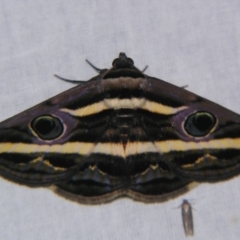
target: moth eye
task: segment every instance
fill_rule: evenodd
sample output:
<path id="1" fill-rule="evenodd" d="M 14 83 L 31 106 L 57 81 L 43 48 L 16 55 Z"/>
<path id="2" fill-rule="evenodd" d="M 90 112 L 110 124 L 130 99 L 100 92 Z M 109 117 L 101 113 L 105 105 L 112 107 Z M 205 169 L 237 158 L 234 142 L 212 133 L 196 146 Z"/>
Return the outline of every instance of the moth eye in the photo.
<path id="1" fill-rule="evenodd" d="M 50 115 L 44 115 L 36 118 L 32 121 L 31 126 L 35 133 L 42 139 L 46 140 L 50 140 L 54 139 L 58 137 L 62 134 L 63 130 L 63 125 L 61 121 L 57 118 Z"/>
<path id="2" fill-rule="evenodd" d="M 185 129 L 187 132 L 189 134 L 193 136 L 200 137 L 205 135 L 208 134 L 215 125 L 216 124 L 216 120 L 215 116 L 207 112 L 196 112 L 188 117 L 185 123 Z"/>

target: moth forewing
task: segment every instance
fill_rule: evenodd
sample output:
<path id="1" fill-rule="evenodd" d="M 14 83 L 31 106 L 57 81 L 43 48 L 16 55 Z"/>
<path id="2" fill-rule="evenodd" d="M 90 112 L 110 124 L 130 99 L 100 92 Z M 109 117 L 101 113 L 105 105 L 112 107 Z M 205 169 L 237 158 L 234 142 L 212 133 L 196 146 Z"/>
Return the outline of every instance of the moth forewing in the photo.
<path id="1" fill-rule="evenodd" d="M 192 207 L 190 203 L 186 200 L 183 200 L 183 202 L 181 206 L 182 219 L 184 230 L 186 236 L 193 236 L 194 234 L 194 227 L 193 220 Z"/>

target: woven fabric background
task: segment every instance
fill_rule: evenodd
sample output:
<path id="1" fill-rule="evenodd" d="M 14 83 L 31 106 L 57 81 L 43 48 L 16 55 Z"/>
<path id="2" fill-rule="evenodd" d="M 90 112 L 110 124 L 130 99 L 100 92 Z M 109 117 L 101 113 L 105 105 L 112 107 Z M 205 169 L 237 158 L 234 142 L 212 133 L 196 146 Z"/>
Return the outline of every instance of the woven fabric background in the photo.
<path id="1" fill-rule="evenodd" d="M 30 1 L 2 0 L 0 4 L 0 119 L 1 121 L 74 86 L 52 77 L 55 73 L 70 79 L 87 80 L 97 74 L 85 62 L 86 58 L 100 68 L 109 68 L 113 59 L 122 51 L 135 60 L 135 65 L 141 69 L 149 65 L 146 74 L 163 79 L 178 86 L 188 85 L 188 90 L 220 104 L 240 114 L 240 86 L 239 82 L 240 70 L 240 0 L 182 0 L 141 1 L 75 0 L 40 0 Z M 228 181 L 214 184 L 202 184 L 191 191 L 168 202 L 157 204 L 146 204 L 128 199 L 120 199 L 108 204 L 89 206 L 78 204 L 60 197 L 46 188 L 30 188 L 16 184 L 0 178 L 0 239 L 8 240 L 23 239 L 70 239 L 93 240 L 152 239 L 185 239 L 179 206 L 183 199 L 188 199 L 193 205 L 195 236 L 191 239 L 240 239 L 240 177 Z"/>

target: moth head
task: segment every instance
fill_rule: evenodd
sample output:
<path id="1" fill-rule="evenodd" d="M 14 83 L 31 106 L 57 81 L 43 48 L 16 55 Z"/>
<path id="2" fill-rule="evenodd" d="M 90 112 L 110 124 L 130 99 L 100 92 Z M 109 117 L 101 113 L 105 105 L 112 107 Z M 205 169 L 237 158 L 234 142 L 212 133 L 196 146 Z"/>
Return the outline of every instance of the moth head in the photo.
<path id="1" fill-rule="evenodd" d="M 215 127 L 217 122 L 216 117 L 212 114 L 208 112 L 203 111 L 199 111 L 194 113 L 193 113 L 188 116 L 185 121 L 184 126 L 185 131 L 190 135 L 194 137 L 201 137 L 205 136 L 211 132 Z"/>
<path id="2" fill-rule="evenodd" d="M 54 116 L 50 115 L 42 115 L 33 119 L 31 123 L 31 127 L 35 134 L 40 138 L 44 140 L 52 140 L 58 138 L 63 133 L 63 129 L 64 129 L 62 121 L 58 118 Z"/>
<path id="3" fill-rule="evenodd" d="M 119 55 L 119 57 L 113 60 L 112 65 L 113 67 L 120 68 L 124 68 L 129 67 L 134 65 L 134 61 L 130 58 L 127 57 L 126 54 L 121 52 Z"/>
<path id="4" fill-rule="evenodd" d="M 112 64 L 112 68 L 105 72 L 104 73 L 102 78 L 104 79 L 113 78 L 127 77 L 134 78 L 143 78 L 145 77 L 143 73 L 138 69 L 134 66 L 134 61 L 130 58 L 128 58 L 126 54 L 122 52 L 119 55 L 119 57 L 113 60 Z"/>

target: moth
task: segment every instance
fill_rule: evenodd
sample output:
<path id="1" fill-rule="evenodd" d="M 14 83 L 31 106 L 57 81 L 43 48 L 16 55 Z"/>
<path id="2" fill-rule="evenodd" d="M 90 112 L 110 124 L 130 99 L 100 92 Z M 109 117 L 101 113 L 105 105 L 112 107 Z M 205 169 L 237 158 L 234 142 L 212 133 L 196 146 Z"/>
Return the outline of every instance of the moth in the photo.
<path id="1" fill-rule="evenodd" d="M 191 205 L 187 200 L 183 200 L 183 202 L 181 206 L 182 218 L 184 230 L 186 236 L 193 236 L 194 234 L 194 227 L 193 222 L 192 207 Z"/>
<path id="2" fill-rule="evenodd" d="M 238 175 L 240 171 L 240 116 L 237 114 L 186 90 L 156 78 L 148 76 L 134 66 L 133 60 L 127 57 L 125 53 L 120 53 L 118 58 L 113 61 L 111 68 L 102 70 L 95 68 L 100 74 L 85 82 L 79 81 L 78 85 L 19 114 L 0 123 L 0 175 L 7 179 L 30 186 L 51 186 L 60 194 L 83 203 L 100 203 L 107 202 L 122 196 L 127 196 L 139 201 L 150 202 L 162 201 L 186 191 L 192 182 L 213 182 L 225 180 Z"/>

